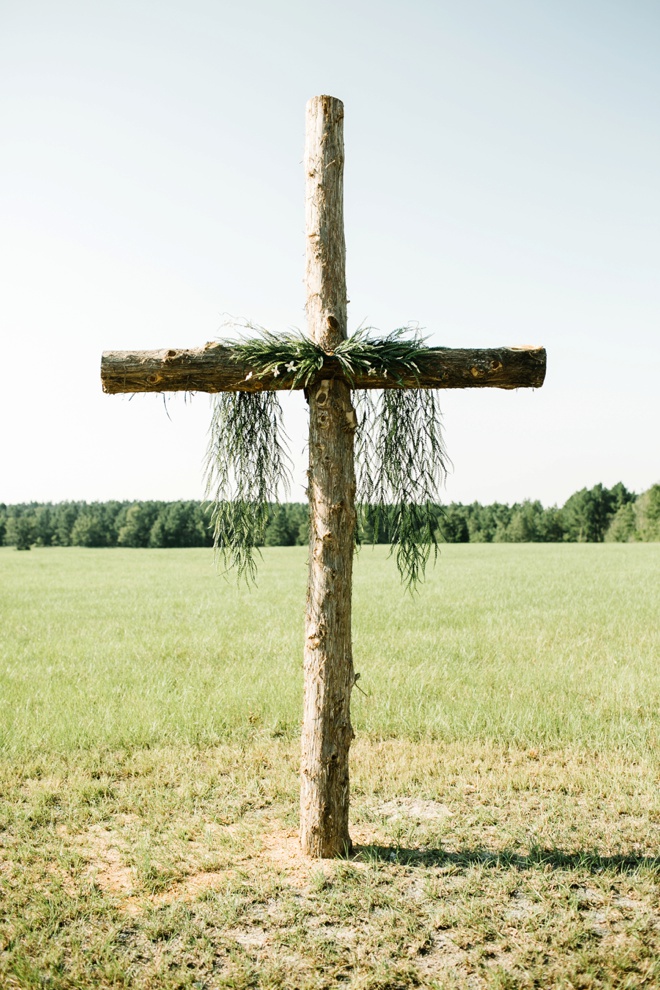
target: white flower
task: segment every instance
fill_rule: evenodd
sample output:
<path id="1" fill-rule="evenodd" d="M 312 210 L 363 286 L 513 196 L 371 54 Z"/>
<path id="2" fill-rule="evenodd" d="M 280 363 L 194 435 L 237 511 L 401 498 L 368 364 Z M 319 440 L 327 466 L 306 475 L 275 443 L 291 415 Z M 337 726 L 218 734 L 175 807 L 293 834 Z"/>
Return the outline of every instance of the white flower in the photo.
<path id="1" fill-rule="evenodd" d="M 296 370 L 296 366 L 295 362 L 292 361 L 285 365 L 287 371 L 289 372 L 293 372 Z"/>
<path id="2" fill-rule="evenodd" d="M 279 367 L 280 366 L 276 365 L 273 370 L 272 375 L 273 373 L 273 377 L 278 377 L 280 373 L 279 371 Z"/>
<path id="3" fill-rule="evenodd" d="M 388 373 L 387 369 L 385 367 L 383 370 L 383 376 L 386 377 L 387 377 Z"/>
<path id="4" fill-rule="evenodd" d="M 251 370 L 246 376 L 245 380 L 247 381 L 253 377 L 253 373 Z"/>
<path id="5" fill-rule="evenodd" d="M 372 367 L 370 367 L 368 373 L 369 376 L 375 376 L 377 373 L 376 369 Z"/>

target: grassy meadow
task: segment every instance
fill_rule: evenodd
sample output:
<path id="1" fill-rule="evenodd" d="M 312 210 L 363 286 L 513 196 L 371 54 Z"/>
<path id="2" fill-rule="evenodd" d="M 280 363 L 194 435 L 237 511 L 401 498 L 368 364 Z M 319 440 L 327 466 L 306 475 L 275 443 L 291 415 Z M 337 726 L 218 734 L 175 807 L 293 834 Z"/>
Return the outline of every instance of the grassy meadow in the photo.
<path id="1" fill-rule="evenodd" d="M 217 575 L 207 550 L 0 549 L 0 986 L 10 988 L 380 988 L 660 987 L 660 544 L 456 544 L 446 546 L 418 596 L 405 594 L 385 548 L 364 548 L 355 560 L 354 653 L 362 691 L 353 694 L 352 825 L 355 853 L 342 862 L 306 862 L 296 849 L 297 773 L 306 552 L 302 547 L 265 550 L 257 589 L 247 590 Z"/>

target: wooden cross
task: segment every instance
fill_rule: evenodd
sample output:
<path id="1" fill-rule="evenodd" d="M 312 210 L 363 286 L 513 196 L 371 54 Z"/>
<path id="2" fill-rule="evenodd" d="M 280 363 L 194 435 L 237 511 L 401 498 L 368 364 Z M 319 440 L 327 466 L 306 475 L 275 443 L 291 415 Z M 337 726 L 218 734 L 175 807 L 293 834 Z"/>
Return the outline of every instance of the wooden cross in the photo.
<path id="1" fill-rule="evenodd" d="M 334 347 L 347 336 L 347 304 L 343 215 L 343 103 L 334 97 L 318 96 L 308 102 L 304 166 L 306 178 L 306 271 L 308 331 L 311 339 L 329 355 L 323 368 L 305 390 L 310 415 L 308 490 L 310 513 L 309 569 L 304 650 L 304 709 L 301 770 L 301 843 L 304 851 L 315 858 L 342 855 L 351 847 L 348 826 L 349 798 L 349 747 L 354 734 L 350 723 L 350 697 L 355 681 L 351 641 L 352 568 L 356 522 L 354 454 L 355 415 L 349 386 L 332 356 Z M 210 343 L 201 349 L 103 353 L 102 381 L 105 392 L 224 391 L 253 391 L 291 387 L 276 377 L 245 378 L 249 370 L 231 359 L 231 347 Z M 483 349 L 431 348 L 420 363 L 420 376 L 402 381 L 405 387 L 444 388 L 487 387 L 512 388 L 542 386 L 547 359 L 543 347 Z M 403 387 L 381 374 L 357 375 L 352 388 Z"/>

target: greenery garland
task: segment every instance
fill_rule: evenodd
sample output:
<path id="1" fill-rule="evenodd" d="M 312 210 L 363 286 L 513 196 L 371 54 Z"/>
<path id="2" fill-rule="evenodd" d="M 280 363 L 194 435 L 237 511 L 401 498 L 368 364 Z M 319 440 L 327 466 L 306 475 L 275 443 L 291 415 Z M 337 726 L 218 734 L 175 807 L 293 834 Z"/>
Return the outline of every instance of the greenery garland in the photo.
<path id="1" fill-rule="evenodd" d="M 357 502 L 359 517 L 371 516 L 375 534 L 386 519 L 402 580 L 412 590 L 423 577 L 431 552 L 438 556 L 433 507 L 446 474 L 447 458 L 442 437 L 439 402 L 435 390 L 394 388 L 382 390 L 354 390 L 353 396 L 358 416 L 356 439 Z M 214 401 L 206 465 L 208 498 L 212 500 L 215 546 L 229 566 L 251 581 L 256 577 L 254 550 L 263 542 L 270 502 L 276 501 L 282 489 L 289 490 L 290 472 L 281 408 L 276 392 L 266 390 L 257 392 L 219 393 Z M 361 330 L 339 344 L 330 355 L 303 334 L 276 335 L 257 327 L 255 337 L 224 343 L 231 347 L 232 359 L 249 369 L 246 378 L 281 377 L 290 388 L 306 387 L 321 371 L 328 357 L 335 358 L 350 385 L 358 373 L 389 376 L 401 386 L 404 378 L 419 378 L 418 360 L 426 350 L 423 337 L 405 326 L 382 338 L 372 338 L 367 330 Z"/>
<path id="2" fill-rule="evenodd" d="M 232 360 L 250 369 L 246 378 L 282 377 L 283 382 L 293 389 L 307 386 L 314 377 L 321 372 L 328 358 L 334 358 L 350 385 L 358 373 L 391 375 L 397 383 L 403 384 L 403 376 L 419 377 L 418 358 L 427 351 L 422 336 L 406 327 L 400 328 L 383 338 L 372 338 L 368 329 L 361 329 L 338 344 L 332 352 L 327 352 L 309 338 L 300 333 L 292 332 L 277 335 L 259 327 L 251 327 L 257 335 L 235 342 L 226 340 L 222 343 L 231 348 Z"/>

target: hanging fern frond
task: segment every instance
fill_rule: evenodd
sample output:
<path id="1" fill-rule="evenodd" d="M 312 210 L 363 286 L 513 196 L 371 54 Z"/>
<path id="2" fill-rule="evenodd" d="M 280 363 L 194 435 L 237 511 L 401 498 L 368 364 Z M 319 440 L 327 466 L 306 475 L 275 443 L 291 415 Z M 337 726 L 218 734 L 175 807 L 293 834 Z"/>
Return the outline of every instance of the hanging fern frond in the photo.
<path id="1" fill-rule="evenodd" d="M 440 409 L 437 393 L 433 390 L 390 389 L 379 392 L 355 391 L 354 402 L 358 415 L 358 429 L 356 437 L 356 466 L 358 511 L 364 520 L 368 514 L 376 543 L 380 531 L 387 531 L 402 579 L 411 591 L 424 577 L 426 566 L 432 552 L 436 558 L 438 551 L 435 506 L 440 500 L 440 490 L 447 473 L 448 460 L 442 435 Z"/>
<path id="2" fill-rule="evenodd" d="M 254 552 L 263 542 L 268 520 L 269 504 L 277 500 L 282 491 L 289 492 L 291 472 L 282 420 L 282 411 L 276 392 L 247 393 L 218 393 L 213 399 L 213 412 L 206 458 L 206 498 L 213 502 L 212 517 L 215 550 L 221 554 L 227 567 L 236 567 L 239 576 L 254 582 L 256 575 Z"/>

